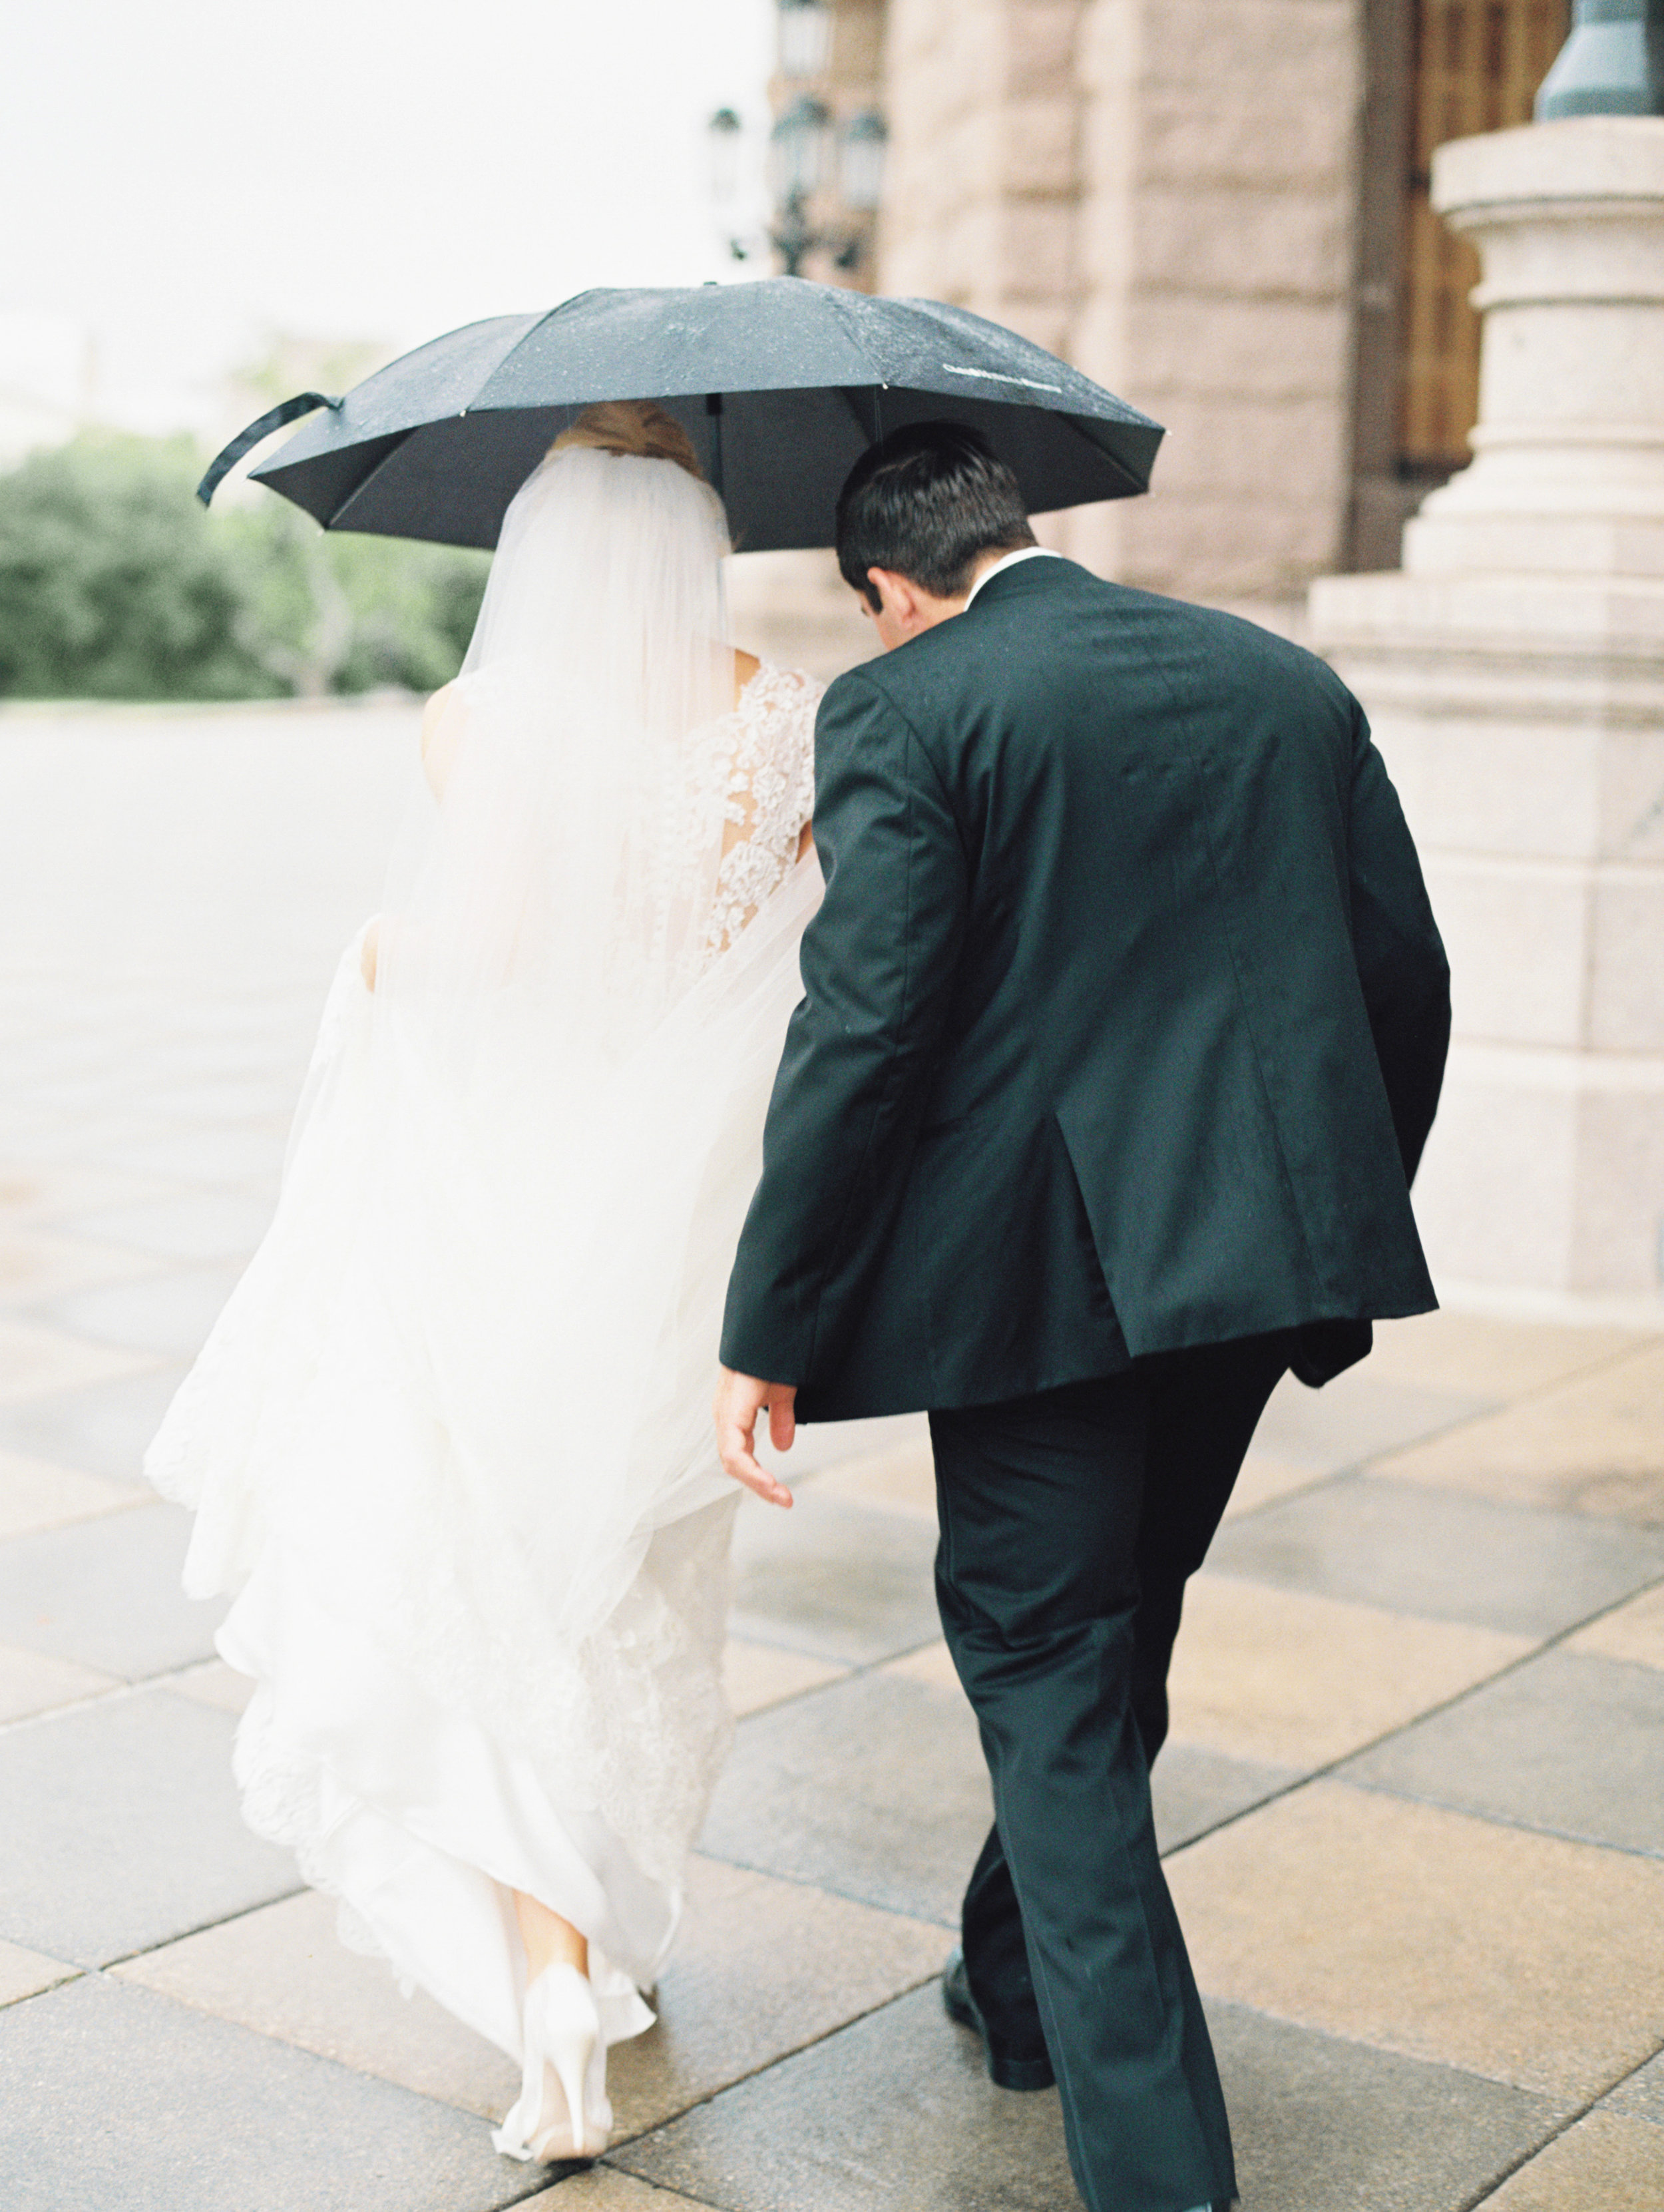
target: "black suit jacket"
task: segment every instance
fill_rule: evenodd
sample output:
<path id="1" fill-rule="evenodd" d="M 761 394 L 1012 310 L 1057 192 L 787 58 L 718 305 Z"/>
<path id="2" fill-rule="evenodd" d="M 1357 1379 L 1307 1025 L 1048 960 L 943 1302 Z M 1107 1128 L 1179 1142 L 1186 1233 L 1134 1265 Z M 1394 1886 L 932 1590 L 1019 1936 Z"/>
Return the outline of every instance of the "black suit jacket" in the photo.
<path id="1" fill-rule="evenodd" d="M 1279 1329 L 1302 1330 L 1295 1368 L 1315 1382 L 1368 1349 L 1367 1321 L 1433 1306 L 1407 1187 L 1434 1115 L 1448 1035 L 1448 969 L 1409 832 L 1358 704 L 1327 665 L 1260 628 L 1220 613 L 1105 583 L 1071 562 L 1022 562 L 988 581 L 968 611 L 832 684 L 817 719 L 815 830 L 827 891 L 801 946 L 805 997 L 793 1018 L 766 1126 L 763 1173 L 744 1230 L 728 1297 L 721 1357 L 738 1370 L 799 1386 L 801 1417 L 829 1419 L 989 1402 L 1115 1370 L 1135 1356 Z"/>

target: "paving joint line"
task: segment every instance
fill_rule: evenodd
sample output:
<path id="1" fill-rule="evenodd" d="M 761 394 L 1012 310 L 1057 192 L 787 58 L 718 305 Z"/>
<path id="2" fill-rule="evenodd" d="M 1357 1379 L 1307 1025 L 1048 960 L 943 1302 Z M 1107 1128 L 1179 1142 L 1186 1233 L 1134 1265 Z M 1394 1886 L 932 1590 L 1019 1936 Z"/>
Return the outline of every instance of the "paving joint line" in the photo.
<path id="1" fill-rule="evenodd" d="M 1541 2140 L 1515 2160 L 1492 2182 L 1481 2187 L 1478 2193 L 1465 2199 L 1455 2212 L 1475 2212 L 1475 2208 L 1492 2200 L 1516 2174 L 1524 2169 L 1588 2117 L 1618 2089 L 1664 2051 L 1663 2041 L 1641 2059 L 1614 2077 L 1583 2105 L 1555 2124 Z"/>
<path id="2" fill-rule="evenodd" d="M 1401 1802 L 1427 1803 L 1448 1811 L 1460 1809 L 1440 1805 L 1440 1801 L 1420 1798 L 1377 1784 L 1369 1784 L 1339 1774 L 1339 1769 L 1427 1721 L 1451 1711 L 1503 1679 L 1533 1663 L 1587 1628 L 1664 1584 L 1662 1575 L 1558 1632 L 1488 1674 L 1394 1727 L 1271 1791 L 1251 1804 L 1227 1814 L 1161 1856 L 1171 1856 L 1320 1779 L 1336 1778 L 1351 1787 L 1372 1789 L 1377 1795 L 1398 1796 Z M 1483 1820 L 1523 1832 L 1554 1833 L 1485 1814 L 1464 1814 L 1462 1817 Z M 1406 1613 L 1394 1617 L 1418 1622 L 1430 1617 Z M 1592 1844 L 1590 1848 L 1625 1850 L 1625 1846 Z M 1655 1859 L 1660 1854 L 1629 1853 Z M 1281 1585 L 1257 1584 L 1260 1588 L 1277 1589 Z M 1586 1838 L 1566 1838 L 1588 1843 Z"/>

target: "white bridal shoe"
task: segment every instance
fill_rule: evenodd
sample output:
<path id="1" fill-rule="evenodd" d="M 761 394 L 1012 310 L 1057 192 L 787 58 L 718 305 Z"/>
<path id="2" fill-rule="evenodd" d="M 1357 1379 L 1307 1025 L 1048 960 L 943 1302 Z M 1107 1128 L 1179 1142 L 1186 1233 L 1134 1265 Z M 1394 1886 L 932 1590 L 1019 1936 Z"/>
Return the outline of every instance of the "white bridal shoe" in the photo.
<path id="1" fill-rule="evenodd" d="M 605 2147 L 613 2120 L 605 2093 L 605 2047 L 594 1996 L 588 1978 L 568 1963 L 548 1966 L 528 1986 L 524 2008 L 524 2063 L 521 2094 L 492 2137 L 497 2151 L 518 2160 L 551 2162 L 598 2156 Z"/>

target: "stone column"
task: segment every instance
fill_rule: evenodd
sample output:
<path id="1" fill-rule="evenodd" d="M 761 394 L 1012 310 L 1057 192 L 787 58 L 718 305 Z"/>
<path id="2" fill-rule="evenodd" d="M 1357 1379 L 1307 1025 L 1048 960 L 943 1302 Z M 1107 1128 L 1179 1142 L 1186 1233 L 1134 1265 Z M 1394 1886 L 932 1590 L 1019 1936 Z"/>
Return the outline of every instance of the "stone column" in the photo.
<path id="1" fill-rule="evenodd" d="M 1362 698 L 1416 833 L 1453 966 L 1456 1030 L 1445 1097 L 1415 1194 L 1435 1277 L 1454 1291 L 1624 1307 L 1663 1317 L 1664 1207 L 1664 118 L 1579 118 L 1451 143 L 1435 156 L 1433 204 L 1480 250 L 1485 322 L 1475 461 L 1429 500 L 1406 528 L 1401 571 L 1321 580 L 1309 595 L 1312 639 Z"/>
<path id="2" fill-rule="evenodd" d="M 893 131 L 881 234 L 880 289 L 944 298 L 1005 323 L 1056 350 L 1169 426 L 1151 497 L 1047 521 L 1044 535 L 1106 574 L 1196 599 L 1297 603 L 1311 577 L 1342 559 L 1348 524 L 1356 207 L 1365 0 L 889 0 L 885 104 Z"/>

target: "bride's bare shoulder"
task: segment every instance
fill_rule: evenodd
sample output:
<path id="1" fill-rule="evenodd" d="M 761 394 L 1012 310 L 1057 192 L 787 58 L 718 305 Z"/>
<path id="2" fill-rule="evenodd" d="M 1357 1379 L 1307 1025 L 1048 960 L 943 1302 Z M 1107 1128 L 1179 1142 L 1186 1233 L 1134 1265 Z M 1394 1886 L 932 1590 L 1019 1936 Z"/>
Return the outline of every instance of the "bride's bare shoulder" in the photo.
<path id="1" fill-rule="evenodd" d="M 426 777 L 436 797 L 442 795 L 467 719 L 466 689 L 461 679 L 456 679 L 436 690 L 426 702 L 421 726 L 421 756 Z"/>
<path id="2" fill-rule="evenodd" d="M 736 702 L 760 672 L 762 665 L 758 657 L 742 649 L 735 648 L 733 652 L 734 672 L 734 691 Z"/>

